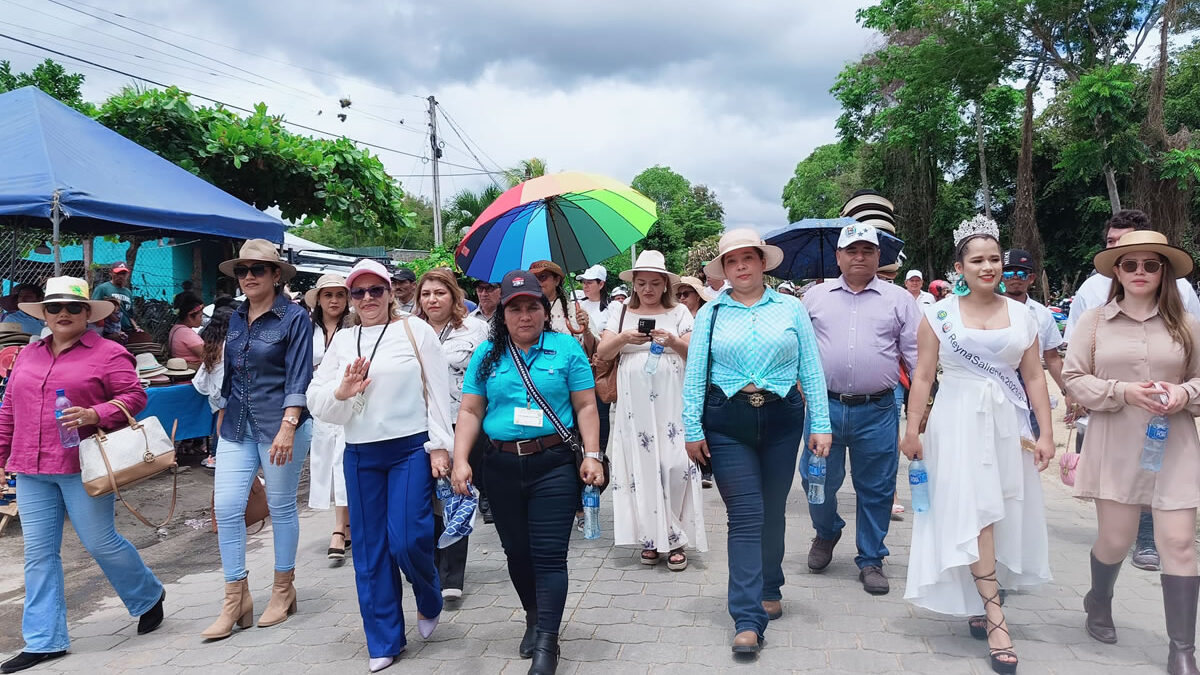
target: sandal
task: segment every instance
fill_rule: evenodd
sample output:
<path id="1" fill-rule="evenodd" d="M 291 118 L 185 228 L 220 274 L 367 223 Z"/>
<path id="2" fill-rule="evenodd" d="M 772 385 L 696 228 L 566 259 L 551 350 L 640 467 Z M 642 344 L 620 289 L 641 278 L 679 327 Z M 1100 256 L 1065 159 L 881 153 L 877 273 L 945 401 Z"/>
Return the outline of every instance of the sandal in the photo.
<path id="1" fill-rule="evenodd" d="M 336 531 L 330 536 L 341 536 L 344 542 L 343 547 L 329 547 L 327 551 L 327 557 L 332 560 L 343 560 L 345 557 L 345 552 L 348 547 L 349 542 L 346 539 L 346 535 L 342 532 Z"/>
<path id="2" fill-rule="evenodd" d="M 1016 672 L 1018 661 L 1009 631 L 1004 625 L 1003 615 L 999 623 L 995 622 L 985 613 L 984 618 L 985 624 L 985 638 L 989 640 L 989 650 L 990 664 L 993 671 L 1002 675 L 1010 675 Z M 989 605 L 995 605 L 1002 613 L 998 581 L 994 572 L 980 576 L 972 573 L 978 591 L 984 602 L 985 612 Z M 1009 639 L 1009 646 L 997 648 L 990 645 L 990 635 L 997 630 L 1003 631 Z M 979 581 L 996 584 L 996 591 L 987 596 L 978 586 Z"/>
<path id="3" fill-rule="evenodd" d="M 657 564 L 660 559 L 659 553 L 653 549 L 646 549 L 641 552 L 640 560 L 642 564 L 652 566 Z"/>
<path id="4" fill-rule="evenodd" d="M 681 571 L 687 568 L 688 562 L 687 556 L 681 547 L 670 552 L 667 561 L 667 566 L 670 571 Z"/>

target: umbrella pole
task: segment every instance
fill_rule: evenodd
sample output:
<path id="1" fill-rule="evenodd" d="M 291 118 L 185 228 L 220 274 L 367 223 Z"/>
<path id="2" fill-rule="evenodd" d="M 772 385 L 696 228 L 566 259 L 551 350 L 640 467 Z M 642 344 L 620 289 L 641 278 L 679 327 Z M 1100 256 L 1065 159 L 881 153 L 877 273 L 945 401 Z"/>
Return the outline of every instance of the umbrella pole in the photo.
<path id="1" fill-rule="evenodd" d="M 53 196 L 51 217 L 52 225 L 52 236 L 54 267 L 54 273 L 56 277 L 61 276 L 61 271 L 62 263 L 61 259 L 60 238 L 61 211 L 59 201 L 59 192 L 56 190 Z"/>

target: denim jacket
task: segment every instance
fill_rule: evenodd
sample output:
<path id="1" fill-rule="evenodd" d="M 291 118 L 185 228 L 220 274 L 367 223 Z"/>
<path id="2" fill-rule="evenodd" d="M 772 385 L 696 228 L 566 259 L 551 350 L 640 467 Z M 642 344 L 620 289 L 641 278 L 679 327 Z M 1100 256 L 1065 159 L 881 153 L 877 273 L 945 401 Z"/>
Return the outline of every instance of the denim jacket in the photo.
<path id="1" fill-rule="evenodd" d="M 312 324 L 307 312 L 280 292 L 271 309 L 258 318 L 252 325 L 248 325 L 249 301 L 244 302 L 230 318 L 224 353 L 224 375 L 220 396 L 227 402 L 220 437 L 237 443 L 246 439 L 261 443 L 271 443 L 281 424 L 285 407 L 306 407 L 306 391 L 312 377 Z M 306 408 L 300 418 L 301 423 L 309 417 Z"/>

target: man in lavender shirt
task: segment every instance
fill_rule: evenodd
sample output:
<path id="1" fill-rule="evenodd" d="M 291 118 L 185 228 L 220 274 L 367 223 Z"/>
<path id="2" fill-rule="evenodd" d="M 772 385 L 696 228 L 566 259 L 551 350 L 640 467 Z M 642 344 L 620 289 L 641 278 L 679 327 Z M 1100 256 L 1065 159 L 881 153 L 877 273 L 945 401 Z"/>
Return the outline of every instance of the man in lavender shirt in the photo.
<path id="1" fill-rule="evenodd" d="M 898 363 L 902 360 L 911 373 L 916 368 L 917 330 L 921 315 L 916 302 L 905 289 L 876 278 L 880 257 L 877 229 L 860 223 L 846 226 L 841 233 L 836 254 L 842 277 L 814 286 L 803 298 L 814 328 L 827 383 L 834 442 L 828 456 L 824 504 L 808 505 L 816 534 L 807 560 L 810 570 L 821 573 L 828 565 L 846 522 L 838 515 L 836 494 L 845 479 L 845 459 L 848 450 L 857 502 L 856 541 L 859 578 L 868 594 L 887 594 L 891 588 L 881 566 L 889 551 L 883 543 L 889 529 L 898 465 L 898 414 L 894 392 L 899 376 Z M 801 458 L 802 475 L 812 453 L 806 449 Z"/>

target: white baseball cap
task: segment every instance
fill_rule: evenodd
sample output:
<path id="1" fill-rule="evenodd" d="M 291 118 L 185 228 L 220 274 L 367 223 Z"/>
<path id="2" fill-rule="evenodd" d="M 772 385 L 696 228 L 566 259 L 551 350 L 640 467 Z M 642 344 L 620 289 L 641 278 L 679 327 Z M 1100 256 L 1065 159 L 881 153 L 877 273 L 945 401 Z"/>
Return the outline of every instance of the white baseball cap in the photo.
<path id="1" fill-rule="evenodd" d="M 905 280 L 916 278 L 923 279 L 923 275 L 921 271 L 916 269 L 913 269 L 906 273 Z"/>
<path id="2" fill-rule="evenodd" d="M 604 282 L 607 280 L 607 271 L 605 267 L 599 264 L 595 264 L 588 268 L 582 273 L 577 275 L 576 279 L 581 281 L 586 280 L 594 280 Z"/>
<path id="3" fill-rule="evenodd" d="M 856 242 L 864 241 L 879 247 L 879 241 L 877 230 L 874 226 L 860 223 L 854 223 L 845 226 L 840 233 L 837 245 L 837 249 L 843 249 Z"/>

